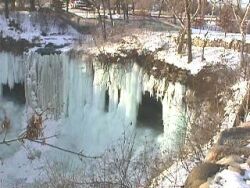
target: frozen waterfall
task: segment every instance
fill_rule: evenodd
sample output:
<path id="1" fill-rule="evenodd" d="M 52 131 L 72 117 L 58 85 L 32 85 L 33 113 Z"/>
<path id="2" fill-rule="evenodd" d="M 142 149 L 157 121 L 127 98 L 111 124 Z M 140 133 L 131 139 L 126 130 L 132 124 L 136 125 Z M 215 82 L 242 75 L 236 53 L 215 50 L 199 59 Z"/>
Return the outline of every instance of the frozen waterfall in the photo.
<path id="1" fill-rule="evenodd" d="M 149 75 L 138 65 L 134 61 L 130 60 L 125 64 L 105 64 L 97 61 L 89 62 L 87 57 L 83 56 L 80 58 L 70 58 L 67 54 L 59 55 L 42 56 L 35 53 L 20 57 L 16 57 L 9 53 L 0 53 L 0 96 L 2 96 L 3 85 L 7 85 L 12 89 L 16 83 L 24 83 L 25 88 L 26 106 L 41 111 L 47 110 L 56 119 L 61 119 L 62 128 L 60 133 L 61 137 L 61 142 L 71 148 L 78 150 L 84 148 L 90 153 L 103 150 L 121 136 L 124 131 L 136 131 L 138 109 L 141 104 L 143 95 L 147 92 L 162 104 L 162 116 L 164 131 L 161 136 L 168 147 L 173 145 L 174 140 L 179 140 L 178 137 L 182 132 L 185 127 L 182 120 L 185 115 L 185 106 L 183 99 L 185 92 L 185 87 L 178 82 L 174 83 L 168 81 L 164 79 L 159 80 Z M 0 99 L 0 105 L 3 105 Z M 71 140 L 71 143 L 66 143 Z"/>

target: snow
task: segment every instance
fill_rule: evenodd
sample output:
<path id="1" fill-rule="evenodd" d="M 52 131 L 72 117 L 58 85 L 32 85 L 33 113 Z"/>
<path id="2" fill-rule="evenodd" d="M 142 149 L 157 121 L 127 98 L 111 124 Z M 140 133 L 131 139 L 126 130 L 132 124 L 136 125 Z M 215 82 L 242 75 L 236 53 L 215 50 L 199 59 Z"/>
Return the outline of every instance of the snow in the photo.
<path id="1" fill-rule="evenodd" d="M 119 14 L 113 14 L 112 17 L 114 19 L 122 19 L 122 16 Z"/>
<path id="2" fill-rule="evenodd" d="M 249 188 L 250 186 L 249 182 L 250 178 L 250 169 L 249 165 L 245 163 L 240 166 L 245 166 L 245 173 L 243 176 L 236 172 L 226 169 L 216 174 L 216 175 L 211 185 L 212 188 L 223 188 L 221 187 L 228 188 Z"/>
<path id="3" fill-rule="evenodd" d="M 204 38 L 206 33 L 208 32 L 207 37 L 206 35 L 207 39 L 211 40 L 215 40 L 222 39 L 224 41 L 229 42 L 233 40 L 237 40 L 241 41 L 242 37 L 240 33 L 227 33 L 225 36 L 225 32 L 217 31 L 211 31 L 199 29 L 192 29 L 192 33 L 193 33 L 192 37 L 197 37 Z M 250 34 L 247 34 L 246 37 L 246 43 L 250 43 Z"/>
<path id="4" fill-rule="evenodd" d="M 97 13 L 93 13 L 93 11 L 87 11 L 79 9 L 69 9 L 69 13 L 70 12 L 74 14 L 83 18 L 94 19 L 94 18 L 98 18 L 98 14 Z M 115 18 L 119 15 L 114 15 L 114 19 L 117 19 Z"/>
<path id="5" fill-rule="evenodd" d="M 199 72 L 204 66 L 209 65 L 223 64 L 233 69 L 238 68 L 240 60 L 240 53 L 230 49 L 225 49 L 222 47 L 206 47 L 204 55 L 205 60 L 201 60 L 202 51 L 202 47 L 193 47 L 193 60 L 191 63 L 187 63 L 188 57 L 186 53 L 181 54 L 177 54 L 175 42 L 173 40 L 172 36 L 177 35 L 172 33 L 152 32 L 145 32 L 147 33 L 133 34 L 132 36 L 123 38 L 122 42 L 113 44 L 109 43 L 105 44 L 102 48 L 90 48 L 89 53 L 96 55 L 101 53 L 108 54 L 111 56 L 115 56 L 119 54 L 119 56 L 126 56 L 126 51 L 127 53 L 133 50 L 137 50 L 138 54 L 142 54 L 153 53 L 155 61 L 159 60 L 172 65 L 176 66 L 176 67 L 187 71 L 194 75 L 199 73 Z M 202 36 L 201 34 L 198 36 Z"/>
<path id="6" fill-rule="evenodd" d="M 246 117 L 246 122 L 250 122 L 250 112 L 249 112 Z"/>
<path id="7" fill-rule="evenodd" d="M 72 43 L 77 39 L 82 38 L 80 34 L 70 26 L 65 26 L 61 20 L 55 18 L 51 19 L 46 18 L 42 19 L 38 13 L 32 12 L 34 13 L 24 11 L 20 12 L 10 12 L 10 19 L 6 19 L 4 15 L 0 13 L 0 34 L 3 38 L 10 37 L 16 40 L 24 39 L 30 42 L 33 42 L 45 45 L 49 43 L 52 43 L 56 45 L 68 45 Z M 9 25 L 9 23 L 13 20 L 18 27 L 17 28 Z"/>

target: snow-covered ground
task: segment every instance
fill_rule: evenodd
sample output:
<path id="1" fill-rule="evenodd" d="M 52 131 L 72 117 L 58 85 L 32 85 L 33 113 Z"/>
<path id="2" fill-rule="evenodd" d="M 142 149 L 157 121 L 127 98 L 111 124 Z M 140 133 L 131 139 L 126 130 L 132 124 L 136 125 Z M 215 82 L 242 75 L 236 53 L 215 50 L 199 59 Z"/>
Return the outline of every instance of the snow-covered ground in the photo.
<path id="1" fill-rule="evenodd" d="M 154 53 L 155 60 L 159 60 L 175 66 L 181 69 L 185 70 L 190 71 L 191 74 L 197 74 L 203 67 L 207 65 L 211 65 L 222 64 L 234 69 L 238 67 L 240 60 L 240 56 L 239 52 L 221 47 L 206 47 L 204 54 L 205 60 L 201 60 L 202 51 L 202 47 L 193 47 L 193 60 L 191 63 L 187 63 L 188 58 L 186 53 L 180 54 L 176 54 L 176 46 L 173 40 L 172 36 L 177 34 L 170 33 L 156 32 L 144 32 L 146 33 L 135 34 L 129 37 L 125 37 L 121 43 L 107 43 L 104 47 L 100 48 L 92 48 L 89 52 L 95 54 L 104 53 L 113 56 L 119 55 L 120 56 L 126 56 L 126 52 L 136 49 L 139 54 L 146 53 Z M 237 33 L 231 37 L 226 38 L 231 40 L 232 38 L 237 36 Z M 194 36 L 198 36 L 195 33 Z M 198 35 L 202 37 L 202 34 Z"/>
<path id="2" fill-rule="evenodd" d="M 73 43 L 78 40 L 82 40 L 83 36 L 70 26 L 66 25 L 63 21 L 55 17 L 51 16 L 43 17 L 45 15 L 35 12 L 29 12 L 24 11 L 20 12 L 10 12 L 10 19 L 6 19 L 4 15 L 0 13 L 0 36 L 4 37 L 10 37 L 16 40 L 24 39 L 32 43 L 38 44 L 43 46 L 47 44 L 52 43 L 59 46 L 69 46 Z M 70 47 L 64 47 L 66 48 L 61 50 L 68 50 Z M 37 49 L 36 46 L 33 50 L 33 51 Z"/>
<path id="3" fill-rule="evenodd" d="M 219 31 L 213 31 L 198 29 L 192 29 L 193 37 L 198 37 L 205 38 L 205 35 L 208 31 L 206 38 L 210 40 L 222 39 L 224 41 L 229 42 L 233 40 L 237 40 L 241 41 L 242 37 L 240 33 L 226 33 L 226 35 L 225 36 L 225 32 Z M 246 36 L 246 43 L 250 43 L 250 36 L 248 33 Z"/>
<path id="4" fill-rule="evenodd" d="M 250 166 L 248 163 L 244 163 L 240 165 L 242 170 L 244 170 L 244 175 L 242 175 L 238 172 L 232 170 L 226 169 L 216 174 L 215 177 L 210 186 L 212 188 L 249 188 L 250 186 Z"/>

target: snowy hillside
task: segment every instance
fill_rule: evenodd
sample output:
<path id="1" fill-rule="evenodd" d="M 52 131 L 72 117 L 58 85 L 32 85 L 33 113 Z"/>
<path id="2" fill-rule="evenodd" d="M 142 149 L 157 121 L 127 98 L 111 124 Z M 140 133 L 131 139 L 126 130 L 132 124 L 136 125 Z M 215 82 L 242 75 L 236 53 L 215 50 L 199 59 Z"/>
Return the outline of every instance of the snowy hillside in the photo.
<path id="1" fill-rule="evenodd" d="M 9 37 L 17 41 L 22 39 L 26 40 L 31 43 L 33 43 L 36 47 L 32 51 L 36 50 L 38 47 L 42 47 L 50 43 L 59 46 L 67 48 L 63 50 L 69 49 L 66 47 L 79 40 L 82 40 L 82 36 L 75 30 L 73 28 L 54 16 L 53 13 L 48 14 L 41 12 L 27 12 L 24 11 L 20 12 L 12 12 L 7 20 L 3 14 L 0 15 L 0 37 L 3 38 Z"/>

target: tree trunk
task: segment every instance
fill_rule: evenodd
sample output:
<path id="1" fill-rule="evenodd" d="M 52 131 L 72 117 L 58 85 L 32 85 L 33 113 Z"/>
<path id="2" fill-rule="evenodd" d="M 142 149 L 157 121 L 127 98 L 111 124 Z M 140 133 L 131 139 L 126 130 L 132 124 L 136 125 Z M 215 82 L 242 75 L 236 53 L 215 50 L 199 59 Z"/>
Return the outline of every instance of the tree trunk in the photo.
<path id="1" fill-rule="evenodd" d="M 205 48 L 207 44 L 207 39 L 204 39 L 203 45 L 202 48 L 202 55 L 201 60 L 204 61 L 205 59 L 204 52 L 205 54 Z"/>
<path id="2" fill-rule="evenodd" d="M 16 2 L 18 2 L 17 6 L 22 9 L 26 8 L 25 7 L 25 2 L 20 0 L 18 1 Z"/>
<path id="3" fill-rule="evenodd" d="M 125 2 L 122 3 L 123 17 L 125 21 L 126 19 L 126 12 L 125 8 L 126 10 Z"/>
<path id="4" fill-rule="evenodd" d="M 242 68 L 244 65 L 245 67 L 245 62 L 244 49 L 246 41 L 246 33 L 243 31 L 241 31 L 242 40 L 241 43 L 241 47 L 240 60 Z"/>
<path id="5" fill-rule="evenodd" d="M 66 0 L 66 12 L 70 11 L 69 10 L 69 0 Z"/>
<path id="6" fill-rule="evenodd" d="M 129 20 L 129 5 L 127 0 L 126 1 L 126 15 L 127 23 Z"/>
<path id="7" fill-rule="evenodd" d="M 5 1 L 5 16 L 7 20 L 9 17 L 9 5 L 8 7 L 9 3 L 9 0 L 5 0 L 4 3 Z"/>
<path id="8" fill-rule="evenodd" d="M 160 18 L 163 6 L 164 0 L 162 0 L 160 6 L 158 17 Z"/>
<path id="9" fill-rule="evenodd" d="M 15 10 L 15 6 L 16 0 L 11 0 L 11 10 Z"/>
<path id="10" fill-rule="evenodd" d="M 205 59 L 204 52 L 205 54 L 205 48 L 207 44 L 208 40 L 207 39 L 208 31 L 207 31 L 204 37 L 204 40 L 202 48 L 202 55 L 201 60 L 204 61 Z"/>
<path id="11" fill-rule="evenodd" d="M 108 0 L 108 7 L 110 18 L 112 28 L 114 25 L 112 14 L 111 5 L 110 0 Z"/>
<path id="12" fill-rule="evenodd" d="M 177 52 L 179 54 L 181 54 L 183 50 L 184 40 L 185 40 L 186 30 L 185 29 L 181 29 L 178 37 L 178 41 Z"/>
<path id="13" fill-rule="evenodd" d="M 103 35 L 103 39 L 106 40 L 107 39 L 106 28 L 106 19 L 105 21 L 106 13 L 104 0 L 102 0 L 103 10 L 103 15 L 104 13 L 103 17 L 104 16 L 102 20 Z M 100 10 L 99 13 L 100 15 Z"/>
<path id="14" fill-rule="evenodd" d="M 35 0 L 30 0 L 30 11 L 34 11 L 35 9 Z"/>
<path id="15" fill-rule="evenodd" d="M 117 0 L 116 3 L 116 5 L 117 13 L 120 14 L 120 10 L 121 6 L 120 4 L 120 0 Z"/>
<path id="16" fill-rule="evenodd" d="M 192 33 L 191 30 L 191 23 L 190 8 L 189 0 L 185 0 L 185 9 L 187 20 L 187 42 L 188 58 L 188 62 L 189 64 L 192 60 L 192 40 L 191 36 L 192 38 L 191 33 Z"/>
<path id="17" fill-rule="evenodd" d="M 177 19 L 175 15 L 173 15 L 173 24 L 177 25 L 175 24 L 177 24 Z"/>
<path id="18" fill-rule="evenodd" d="M 205 14 L 205 10 L 207 2 L 206 0 L 202 0 L 201 7 L 201 17 L 204 18 Z"/>
<path id="19" fill-rule="evenodd" d="M 134 0 L 132 0 L 132 12 L 133 16 L 135 12 L 135 5 Z"/>

